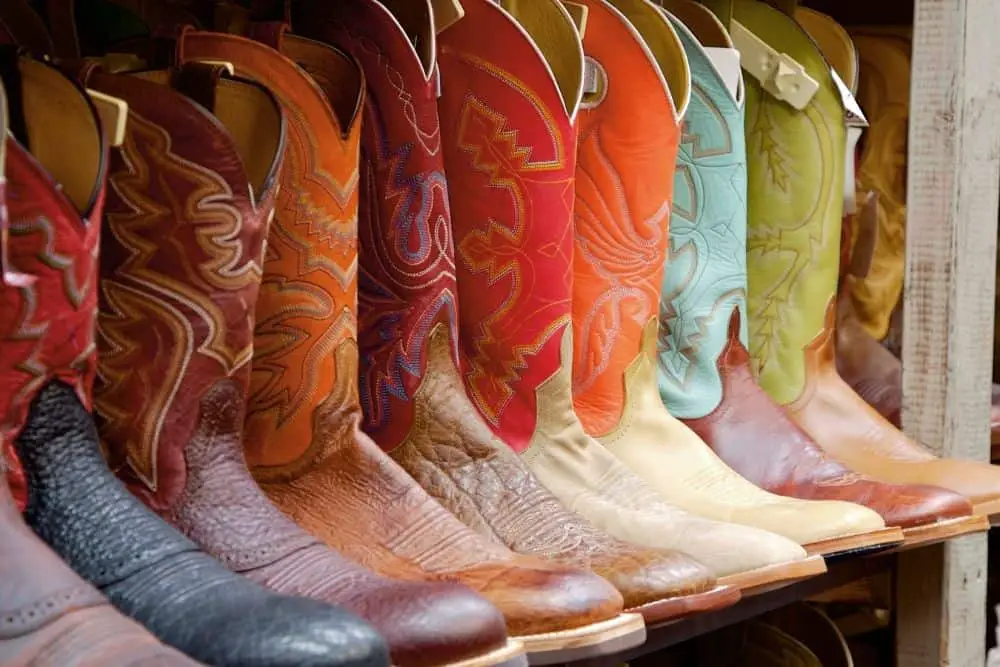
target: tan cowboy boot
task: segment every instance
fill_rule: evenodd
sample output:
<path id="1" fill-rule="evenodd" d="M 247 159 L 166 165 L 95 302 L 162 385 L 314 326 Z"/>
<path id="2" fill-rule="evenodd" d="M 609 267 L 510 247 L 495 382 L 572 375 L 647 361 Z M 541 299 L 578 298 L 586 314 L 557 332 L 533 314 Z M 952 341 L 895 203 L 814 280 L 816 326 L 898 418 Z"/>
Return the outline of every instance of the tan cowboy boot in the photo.
<path id="1" fill-rule="evenodd" d="M 445 579 L 466 584 L 495 604 L 505 615 L 510 632 L 522 637 L 533 661 L 560 660 L 632 646 L 645 637 L 641 615 L 621 615 L 622 599 L 615 589 L 595 575 L 544 564 L 541 560 L 518 555 L 479 536 L 452 516 L 360 431 L 356 329 L 358 168 L 365 81 L 356 61 L 330 46 L 289 34 L 285 23 L 261 23 L 251 27 L 255 41 L 229 34 L 186 32 L 176 46 L 182 59 L 228 61 L 241 73 L 264 83 L 280 100 L 289 119 L 289 150 L 267 251 L 261 295 L 257 303 L 255 345 L 245 437 L 248 457 L 257 480 L 275 503 L 304 528 L 355 561 L 398 579 L 421 581 Z M 449 615 L 456 630 L 467 630 L 478 651 L 494 649 L 476 663 L 508 658 L 514 646 L 503 647 L 492 624 L 468 628 Z M 296 61 L 311 63 L 311 77 Z"/>
<path id="2" fill-rule="evenodd" d="M 661 548 L 683 548 L 720 574 L 723 582 L 746 587 L 805 576 L 823 568 L 792 543 L 774 534 L 697 519 L 666 503 L 584 432 L 572 405 L 571 383 L 572 217 L 577 132 L 574 124 L 583 91 L 583 52 L 578 33 L 569 14 L 557 2 L 506 2 L 501 6 L 485 0 L 465 0 L 466 17 L 439 35 L 442 94 L 439 105 L 444 131 L 444 148 L 456 246 L 462 346 L 467 358 L 465 381 L 474 404 L 497 435 L 522 456 L 537 476 L 562 502 L 601 528 L 622 539 Z M 628 31 L 628 24 L 619 18 L 607 25 Z"/>
<path id="3" fill-rule="evenodd" d="M 626 609 L 641 612 L 649 625 L 689 612 L 733 604 L 740 594 L 734 589 L 716 589 L 713 575 L 685 555 L 663 553 L 614 540 L 565 508 L 542 486 L 519 457 L 494 436 L 467 397 L 457 358 L 457 313 L 454 257 L 436 97 L 437 75 L 434 13 L 429 2 L 407 5 L 363 0 L 349 4 L 299 3 L 292 8 L 295 25 L 306 26 L 308 34 L 349 50 L 366 71 L 367 91 L 362 131 L 359 306 L 361 361 L 361 393 L 365 431 L 442 504 L 472 528 L 516 551 L 592 570 L 614 583 L 625 599 Z M 410 94 L 409 106 L 398 105 L 400 85 Z M 496 493 L 496 484 L 519 493 Z M 301 55 L 298 61 L 309 70 L 310 62 Z"/>
<path id="4" fill-rule="evenodd" d="M 648 44 L 653 44 L 675 104 L 665 103 L 674 128 L 666 130 L 668 151 L 662 168 L 667 180 L 659 186 L 660 207 L 644 214 L 646 241 L 629 240 L 629 218 L 624 207 L 642 205 L 627 193 L 628 173 L 616 178 L 607 171 L 616 168 L 614 144 L 600 145 L 589 132 L 580 142 L 580 161 L 587 179 L 578 179 L 574 307 L 574 400 L 584 428 L 671 503 L 704 517 L 762 528 L 793 539 L 816 553 L 831 553 L 851 547 L 842 540 L 886 528 L 880 517 L 867 508 L 837 501 L 810 502 L 776 496 L 753 486 L 727 466 L 693 432 L 669 414 L 659 397 L 656 382 L 657 307 L 667 243 L 666 227 L 679 131 L 679 112 L 685 110 L 690 92 L 690 75 L 682 46 L 665 13 L 648 2 L 634 1 L 618 3 Z M 613 255 L 615 241 L 629 249 L 625 256 L 646 252 L 650 261 L 629 265 Z M 606 132 L 613 132 L 615 117 L 604 110 L 592 114 Z M 602 214 L 619 217 L 619 232 L 611 237 L 604 230 L 613 220 L 595 222 Z M 667 121 L 636 116 L 628 125 Z M 647 176 L 639 181 L 648 189 L 654 181 Z M 887 536 L 882 533 L 875 541 L 882 544 Z"/>
<path id="5" fill-rule="evenodd" d="M 833 365 L 833 335 L 841 217 L 843 211 L 846 137 L 844 100 L 819 49 L 793 19 L 765 4 L 746 0 L 737 0 L 735 17 L 754 38 L 747 38 L 752 47 L 783 53 L 785 78 L 775 80 L 756 68 L 748 78 L 747 135 L 749 162 L 750 227 L 749 266 L 750 350 L 758 367 L 760 385 L 788 410 L 789 415 L 829 454 L 860 473 L 886 482 L 930 484 L 950 489 L 972 498 L 984 512 L 999 506 L 1000 472 L 974 462 L 939 460 L 903 436 L 860 399 L 838 376 Z M 939 530 L 980 530 L 979 523 L 960 518 L 938 523 Z"/>

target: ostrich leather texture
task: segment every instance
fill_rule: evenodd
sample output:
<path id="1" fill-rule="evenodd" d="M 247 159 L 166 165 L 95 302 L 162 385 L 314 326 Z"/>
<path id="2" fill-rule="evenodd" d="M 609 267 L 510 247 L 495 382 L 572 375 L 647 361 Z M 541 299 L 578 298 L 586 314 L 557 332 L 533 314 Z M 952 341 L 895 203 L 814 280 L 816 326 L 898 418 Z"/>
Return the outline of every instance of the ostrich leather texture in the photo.
<path id="1" fill-rule="evenodd" d="M 359 308 L 361 364 L 361 396 L 365 430 L 444 507 L 482 535 L 517 552 L 595 571 L 617 587 L 629 609 L 687 592 L 699 592 L 711 586 L 715 577 L 697 563 L 616 541 L 564 508 L 534 477 L 520 459 L 492 434 L 468 398 L 459 371 L 454 253 L 436 98 L 436 53 L 433 48 L 435 29 L 430 3 L 415 3 L 394 15 L 391 6 L 368 0 L 292 17 L 297 25 L 313 26 L 310 33 L 348 49 L 364 68 L 367 86 L 361 143 Z M 300 51 L 296 60 L 310 71 L 312 58 Z M 398 98 L 401 87 L 409 93 L 405 101 Z"/>
<path id="2" fill-rule="evenodd" d="M 845 150 L 844 109 L 829 74 L 830 69 L 812 40 L 786 16 L 765 4 L 739 0 L 735 17 L 763 40 L 801 62 L 822 85 L 809 106 L 799 113 L 768 95 L 753 81 L 748 80 L 747 131 L 749 190 L 749 281 L 750 353 L 759 372 L 760 384 L 825 452 L 853 470 L 885 483 L 938 485 L 967 497 L 975 506 L 1000 500 L 1000 468 L 973 461 L 938 459 L 923 446 L 909 439 L 865 403 L 837 373 L 834 360 L 834 329 L 836 321 Z M 826 306 L 818 318 L 805 317 L 811 309 L 802 305 L 821 302 Z M 776 259 L 786 257 L 786 266 Z"/>
<path id="3" fill-rule="evenodd" d="M 671 252 L 666 265 L 664 294 L 661 298 L 660 391 L 666 405 L 705 441 L 731 468 L 753 483 L 776 494 L 811 500 L 849 500 L 875 509 L 891 526 L 910 526 L 968 513 L 968 505 L 962 498 L 939 489 L 882 484 L 854 473 L 829 457 L 787 417 L 753 379 L 745 346 L 746 222 L 746 156 L 743 141 L 743 114 L 740 102 L 728 92 L 704 49 L 687 30 L 677 29 L 690 61 L 694 89 L 679 152 L 671 231 Z M 714 343 L 720 329 L 724 335 L 721 349 Z"/>
<path id="4" fill-rule="evenodd" d="M 142 505 L 112 474 L 103 457 L 90 411 L 90 384 L 96 364 L 94 333 L 98 286 L 97 250 L 104 191 L 106 157 L 98 122 L 81 89 L 44 64 L 21 61 L 22 81 L 6 81 L 7 89 L 23 83 L 26 103 L 40 92 L 49 109 L 59 110 L 60 118 L 25 113 L 24 118 L 50 121 L 40 128 L 62 140 L 58 147 L 74 140 L 76 149 L 96 147 L 96 183 L 83 217 L 77 212 L 73 173 L 67 172 L 37 126 L 31 134 L 32 148 L 60 170 L 63 191 L 21 145 L 11 139 L 8 146 L 9 205 L 11 218 L 10 262 L 36 279 L 30 287 L 4 291 L 4 311 L 24 314 L 2 338 L 5 359 L 15 356 L 30 317 L 33 339 L 35 379 L 21 379 L 20 394 L 28 394 L 31 405 L 15 442 L 27 483 L 25 519 L 34 531 L 77 573 L 100 589 L 120 611 L 134 618 L 163 641 L 208 664 L 371 667 L 388 664 L 388 657 L 381 639 L 369 626 L 337 609 L 313 601 L 276 596 L 230 572 Z M 93 156 L 81 150 L 72 159 L 85 160 Z M 16 376 L 3 374 L 5 382 L 16 382 Z M 84 143 L 87 130 L 94 141 Z"/>
<path id="5" fill-rule="evenodd" d="M 537 13 L 525 12 L 526 4 L 465 0 L 465 17 L 439 35 L 442 96 L 437 101 L 444 131 L 443 140 L 457 258 L 456 266 L 460 303 L 460 334 L 465 384 L 479 412 L 498 436 L 522 456 L 540 482 L 569 509 L 616 538 L 655 548 L 684 550 L 721 576 L 802 558 L 806 553 L 796 544 L 771 533 L 701 519 L 669 505 L 584 431 L 572 405 L 572 331 L 570 327 L 572 294 L 573 208 L 576 142 L 575 117 L 580 101 L 583 72 L 583 48 L 571 20 L 558 5 L 543 1 L 530 5 Z M 556 80 L 542 55 L 563 63 L 575 62 L 575 69 Z M 543 49 L 530 39 L 506 9 L 522 11 L 521 24 L 532 27 Z M 495 365 L 475 370 L 478 363 Z"/>
<path id="6" fill-rule="evenodd" d="M 276 215 L 271 227 L 257 312 L 245 446 L 255 475 L 271 499 L 298 524 L 346 556 L 381 573 L 409 581 L 456 581 L 477 590 L 501 610 L 512 633 L 533 634 L 585 625 L 616 616 L 623 609 L 620 594 L 593 574 L 546 566 L 542 561 L 516 555 L 482 538 L 453 517 L 362 432 L 358 384 L 358 350 L 356 341 L 358 172 L 364 80 L 356 61 L 326 46 L 326 76 L 313 78 L 294 61 L 321 45 L 287 33 L 285 25 L 256 25 L 254 34 L 277 49 L 236 36 L 194 32 L 184 34 L 177 45 L 181 58 L 232 61 L 237 71 L 266 83 L 281 101 L 289 121 L 289 142 Z M 454 622 L 449 630 L 484 651 L 504 645 L 502 620 L 481 609 L 474 621 Z M 305 56 L 316 73 L 316 61 Z"/>
<path id="7" fill-rule="evenodd" d="M 188 81 L 214 104 L 220 119 L 257 118 L 235 141 L 218 119 L 170 87 L 135 77 L 92 74 L 87 84 L 128 102 L 132 111 L 121 163 L 116 161 L 110 177 L 112 188 L 107 219 L 112 235 L 105 243 L 103 293 L 108 305 L 99 319 L 103 392 L 98 392 L 98 411 L 109 416 L 102 434 L 111 451 L 130 456 L 132 487 L 182 532 L 230 568 L 277 592 L 341 604 L 375 624 L 390 644 L 396 664 L 415 665 L 465 657 L 482 649 L 463 636 L 449 648 L 447 625 L 417 627 L 407 619 L 446 606 L 449 599 L 472 619 L 483 613 L 494 622 L 496 615 L 483 600 L 453 585 L 430 588 L 388 581 L 342 558 L 285 517 L 264 495 L 250 475 L 243 458 L 242 431 L 253 327 L 252 311 L 260 281 L 260 258 L 277 188 L 274 182 L 284 150 L 284 124 L 281 110 L 269 93 L 251 83 L 227 80 L 193 80 L 203 66 L 188 64 L 179 71 L 178 81 Z M 175 479 L 154 479 L 151 486 L 135 469 L 154 469 L 147 463 L 131 463 L 145 454 L 122 450 L 145 441 L 157 444 L 161 470 Z M 240 141 L 247 136 L 258 139 L 264 184 L 251 185 Z M 126 259 L 148 248 L 143 266 Z M 167 353 L 172 350 L 189 352 L 181 361 Z M 113 419 L 123 413 L 137 417 L 128 423 Z M 146 433 L 141 425 L 172 425 Z M 141 401 L 127 412 L 125 396 Z M 396 598 L 400 604 L 378 604 L 387 597 Z M 450 606 L 436 620 L 446 624 Z M 154 388 L 173 400 L 160 400 Z"/>

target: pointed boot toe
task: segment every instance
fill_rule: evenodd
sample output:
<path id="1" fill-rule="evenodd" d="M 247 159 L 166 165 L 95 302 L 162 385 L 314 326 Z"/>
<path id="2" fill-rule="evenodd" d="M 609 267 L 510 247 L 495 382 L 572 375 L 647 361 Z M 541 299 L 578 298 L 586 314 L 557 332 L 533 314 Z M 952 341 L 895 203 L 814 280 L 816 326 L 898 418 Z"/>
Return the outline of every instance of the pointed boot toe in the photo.
<path id="1" fill-rule="evenodd" d="M 506 645 L 507 635 L 504 617 L 492 604 L 466 587 L 454 584 L 415 584 L 400 582 L 393 586 L 384 586 L 368 594 L 355 605 L 347 604 L 348 608 L 370 621 L 382 634 L 390 648 L 393 664 L 402 667 L 429 667 L 485 655 Z"/>
<path id="2" fill-rule="evenodd" d="M 592 624 L 616 617 L 623 608 L 622 597 L 612 585 L 596 574 L 555 569 L 501 568 L 491 565 L 485 565 L 462 571 L 461 578 L 467 585 L 475 581 L 475 588 L 484 594 L 506 616 L 509 634 L 517 636 L 554 632 Z"/>
<path id="3" fill-rule="evenodd" d="M 872 484 L 878 487 L 879 493 L 866 501 L 865 505 L 878 512 L 885 521 L 886 525 L 905 529 L 934 522 L 968 516 L 972 513 L 972 506 L 968 499 L 957 493 L 941 488 L 928 485 L 906 485 Z"/>
<path id="4" fill-rule="evenodd" d="M 700 561 L 713 571 L 723 584 L 729 583 L 727 578 L 752 572 L 758 572 L 786 564 L 800 562 L 808 557 L 802 546 L 778 534 L 742 525 L 702 520 L 691 520 L 689 526 L 678 524 L 678 530 L 681 534 L 688 532 L 688 540 Z"/>
<path id="5" fill-rule="evenodd" d="M 765 508 L 758 506 L 748 507 L 732 518 L 735 522 L 752 524 L 756 527 L 783 535 L 803 546 L 845 536 L 884 530 L 886 525 L 877 512 L 857 504 L 843 501 L 794 501 L 786 503 L 772 503 Z M 749 519 L 748 514 L 753 514 L 755 518 Z"/>

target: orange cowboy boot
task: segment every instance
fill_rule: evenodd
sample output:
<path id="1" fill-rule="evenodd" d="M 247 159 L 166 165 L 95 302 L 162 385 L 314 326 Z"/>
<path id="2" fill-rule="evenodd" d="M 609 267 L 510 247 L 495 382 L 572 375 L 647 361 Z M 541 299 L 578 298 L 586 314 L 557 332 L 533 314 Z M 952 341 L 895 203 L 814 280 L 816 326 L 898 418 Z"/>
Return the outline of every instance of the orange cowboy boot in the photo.
<path id="1" fill-rule="evenodd" d="M 675 17 L 698 29 L 697 36 L 678 24 L 677 29 L 691 65 L 694 92 L 686 118 L 676 172 L 674 204 L 670 227 L 671 247 L 666 263 L 660 313 L 659 382 L 661 396 L 672 413 L 695 431 L 727 464 L 751 482 L 774 493 L 805 499 L 845 500 L 862 504 L 878 512 L 889 526 L 904 527 L 906 539 L 912 541 L 926 535 L 925 527 L 943 517 L 968 514 L 969 505 L 960 497 L 943 489 L 884 484 L 854 473 L 826 455 L 754 381 L 746 348 L 746 153 L 744 141 L 744 85 L 737 52 L 725 27 L 732 19 L 724 12 L 718 19 L 707 8 L 691 0 L 671 0 L 666 3 Z"/>
<path id="2" fill-rule="evenodd" d="M 262 291 L 256 307 L 257 322 L 245 438 L 247 456 L 256 479 L 275 504 L 305 529 L 350 558 L 385 575 L 409 581 L 449 581 L 463 583 L 493 602 L 506 617 L 508 630 L 522 642 L 504 646 L 502 633 L 477 609 L 474 624 L 457 621 L 466 611 L 444 607 L 433 623 L 443 632 L 463 632 L 470 653 L 495 662 L 526 649 L 538 663 L 598 654 L 642 642 L 645 632 L 641 615 L 622 615 L 622 597 L 607 582 L 592 574 L 549 565 L 485 540 L 451 515 L 360 430 L 362 416 L 358 393 L 358 349 L 356 340 L 357 226 L 361 117 L 365 103 L 365 79 L 356 61 L 333 47 L 290 34 L 283 22 L 258 22 L 249 27 L 254 40 L 228 34 L 186 31 L 177 42 L 178 59 L 232 62 L 237 71 L 268 86 L 280 100 L 289 119 L 289 150 L 264 265 Z"/>
<path id="3" fill-rule="evenodd" d="M 583 92 L 584 56 L 579 34 L 569 14 L 560 3 L 464 0 L 465 17 L 439 35 L 442 90 L 439 107 L 444 128 L 444 148 L 457 258 L 457 281 L 460 297 L 460 339 L 464 355 L 465 381 L 471 399 L 496 434 L 523 458 L 538 478 L 562 503 L 619 539 L 661 548 L 682 548 L 715 571 L 722 582 L 746 588 L 807 576 L 825 569 L 819 559 L 807 559 L 801 547 L 777 535 L 745 527 L 703 520 L 668 504 L 584 432 L 573 407 L 571 390 L 573 266 L 573 209 L 577 135 L 575 121 Z M 611 18 L 603 26 L 627 37 L 627 21 Z M 655 67 L 647 64 L 648 77 L 657 78 Z"/>
<path id="4" fill-rule="evenodd" d="M 436 95 L 437 77 L 434 12 L 426 0 L 404 13 L 397 5 L 361 0 L 349 4 L 297 3 L 293 13 L 294 25 L 307 26 L 308 34 L 346 49 L 360 62 L 366 74 L 367 91 L 362 129 L 359 306 L 362 399 L 365 431 L 445 507 L 481 534 L 519 552 L 594 571 L 614 584 L 624 596 L 626 609 L 641 612 L 648 624 L 671 619 L 690 611 L 729 605 L 739 599 L 737 589 L 715 589 L 714 576 L 681 554 L 666 554 L 616 541 L 564 507 L 542 486 L 519 457 L 493 435 L 468 398 L 458 369 L 455 267 Z M 406 105 L 398 100 L 401 87 L 409 94 Z M 497 494 L 497 484 L 508 491 Z"/>
<path id="5" fill-rule="evenodd" d="M 735 1 L 735 17 L 764 47 L 783 53 L 803 67 L 795 76 L 814 84 L 796 89 L 816 91 L 808 100 L 775 85 L 761 69 L 753 68 L 748 78 L 747 137 L 749 161 L 749 271 L 750 351 L 759 370 L 760 384 L 825 452 L 855 471 L 881 481 L 906 484 L 926 484 L 956 491 L 971 500 L 978 515 L 1000 510 L 1000 470 L 977 462 L 938 459 L 902 434 L 859 398 L 835 371 L 833 355 L 840 234 L 844 199 L 846 128 L 844 120 L 850 94 L 844 85 L 838 87 L 829 65 L 814 42 L 792 18 L 767 5 L 749 0 Z M 942 536 L 983 529 L 980 521 L 960 517 L 938 523 Z"/>

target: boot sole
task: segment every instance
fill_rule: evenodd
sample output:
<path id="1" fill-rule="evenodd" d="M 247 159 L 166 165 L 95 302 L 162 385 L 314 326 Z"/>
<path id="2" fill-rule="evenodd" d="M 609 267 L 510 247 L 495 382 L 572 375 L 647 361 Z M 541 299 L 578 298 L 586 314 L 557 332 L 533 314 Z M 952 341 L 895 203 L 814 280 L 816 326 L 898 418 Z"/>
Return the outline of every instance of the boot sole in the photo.
<path id="1" fill-rule="evenodd" d="M 528 667 L 529 663 L 523 644 L 519 641 L 514 639 L 508 639 L 506 645 L 487 654 L 455 662 L 445 663 L 438 667 Z"/>
<path id="2" fill-rule="evenodd" d="M 528 664 L 533 666 L 558 664 L 617 653 L 639 645 L 645 642 L 646 632 L 645 622 L 640 614 L 624 613 L 614 618 L 587 626 L 548 633 L 518 636 L 513 638 L 522 643 L 527 652 Z"/>
<path id="3" fill-rule="evenodd" d="M 744 597 L 760 594 L 776 588 L 783 587 L 797 580 L 809 578 L 825 573 L 827 569 L 823 556 L 810 556 L 802 560 L 771 565 L 745 572 L 736 573 L 719 579 L 717 583 L 740 588 Z"/>
<path id="4" fill-rule="evenodd" d="M 973 514 L 977 516 L 989 516 L 991 517 L 1000 514 L 1000 498 L 993 499 L 974 504 L 973 509 Z"/>
<path id="5" fill-rule="evenodd" d="M 742 597 L 739 589 L 729 586 L 718 586 L 706 592 L 653 601 L 637 607 L 626 609 L 626 613 L 637 613 L 642 615 L 649 629 L 692 614 L 721 609 L 737 603 Z"/>
<path id="6" fill-rule="evenodd" d="M 828 539 L 808 544 L 804 546 L 809 555 L 819 555 L 827 557 L 835 557 L 849 555 L 857 555 L 862 552 L 882 550 L 903 544 L 905 537 L 903 531 L 896 527 L 889 527 L 880 530 Z"/>
<path id="7" fill-rule="evenodd" d="M 988 530 L 990 526 L 989 516 L 984 515 L 972 516 L 955 518 L 903 529 L 904 543 L 897 549 L 907 549 L 945 540 L 958 536 L 966 534 L 984 532 Z"/>

